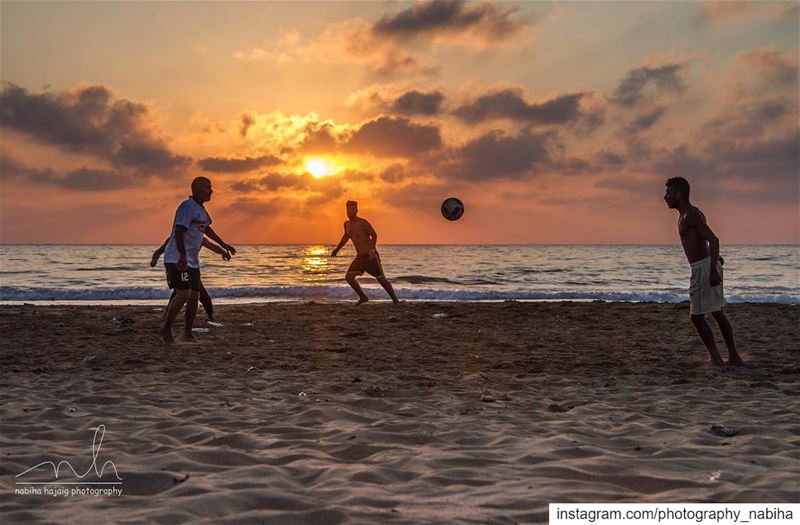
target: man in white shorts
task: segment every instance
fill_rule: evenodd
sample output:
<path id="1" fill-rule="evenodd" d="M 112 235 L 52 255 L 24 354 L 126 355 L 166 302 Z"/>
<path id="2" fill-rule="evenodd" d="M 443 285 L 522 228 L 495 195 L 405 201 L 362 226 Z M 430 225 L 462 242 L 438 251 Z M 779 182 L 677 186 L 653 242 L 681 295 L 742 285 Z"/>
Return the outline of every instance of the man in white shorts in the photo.
<path id="1" fill-rule="evenodd" d="M 708 351 L 713 365 L 720 366 L 724 364 L 717 349 L 712 330 L 705 318 L 705 314 L 711 313 L 717 323 L 728 350 L 728 366 L 739 366 L 744 364 L 736 350 L 733 329 L 723 310 L 725 304 L 722 285 L 722 268 L 723 260 L 719 255 L 719 240 L 708 226 L 704 214 L 689 202 L 690 186 L 687 180 L 681 177 L 674 177 L 666 181 L 666 192 L 664 198 L 669 208 L 679 210 L 678 230 L 683 248 L 691 267 L 690 291 L 690 312 L 691 320 Z"/>

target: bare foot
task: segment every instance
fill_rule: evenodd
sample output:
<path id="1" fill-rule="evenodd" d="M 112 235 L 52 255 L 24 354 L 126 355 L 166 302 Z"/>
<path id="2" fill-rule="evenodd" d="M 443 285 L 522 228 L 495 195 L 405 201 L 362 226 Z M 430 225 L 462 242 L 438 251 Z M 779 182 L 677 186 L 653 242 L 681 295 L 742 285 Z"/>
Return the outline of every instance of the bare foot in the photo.
<path id="1" fill-rule="evenodd" d="M 400 300 L 396 299 L 395 300 L 394 298 L 393 303 L 396 305 L 400 304 Z"/>
<path id="2" fill-rule="evenodd" d="M 172 335 L 171 330 L 168 330 L 163 327 L 161 327 L 158 332 L 163 342 L 168 346 L 174 344 L 175 341 Z"/>
<path id="3" fill-rule="evenodd" d="M 710 359 L 710 364 L 714 367 L 721 369 L 725 367 L 725 363 L 719 358 L 715 359 Z"/>
<path id="4" fill-rule="evenodd" d="M 744 361 L 737 355 L 728 358 L 727 366 L 737 367 L 744 366 L 746 366 L 745 365 Z"/>
<path id="5" fill-rule="evenodd" d="M 192 343 L 196 342 L 196 340 L 194 336 L 190 333 L 184 333 L 183 337 L 182 338 L 183 342 Z"/>
<path id="6" fill-rule="evenodd" d="M 365 303 L 368 302 L 369 299 L 367 298 L 362 298 L 354 305 L 356 306 L 360 306 L 360 305 Z"/>

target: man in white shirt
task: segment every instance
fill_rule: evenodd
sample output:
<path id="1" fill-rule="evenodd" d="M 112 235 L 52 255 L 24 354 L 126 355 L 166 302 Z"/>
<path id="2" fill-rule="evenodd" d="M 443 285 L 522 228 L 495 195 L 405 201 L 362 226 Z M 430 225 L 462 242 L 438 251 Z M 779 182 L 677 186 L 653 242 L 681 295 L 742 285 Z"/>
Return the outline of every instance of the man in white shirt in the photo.
<path id="1" fill-rule="evenodd" d="M 212 221 L 203 204 L 209 201 L 213 192 L 210 179 L 203 177 L 196 177 L 191 184 L 192 195 L 180 204 L 176 212 L 171 235 L 164 254 L 168 285 L 176 291 L 174 298 L 169 302 L 167 312 L 160 332 L 165 344 L 172 344 L 174 340 L 172 334 L 172 324 L 185 303 L 186 304 L 185 323 L 183 341 L 195 341 L 191 331 L 197 310 L 201 284 L 199 254 L 205 235 L 217 242 L 221 248 L 232 254 L 236 253 L 235 248 L 222 240 L 210 226 Z"/>

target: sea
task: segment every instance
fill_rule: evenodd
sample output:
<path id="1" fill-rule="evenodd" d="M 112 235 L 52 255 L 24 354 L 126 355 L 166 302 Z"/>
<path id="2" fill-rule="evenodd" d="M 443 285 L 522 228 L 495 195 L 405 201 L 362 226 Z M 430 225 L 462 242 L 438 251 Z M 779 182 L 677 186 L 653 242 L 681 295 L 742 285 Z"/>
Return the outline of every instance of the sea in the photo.
<path id="1" fill-rule="evenodd" d="M 392 282 L 400 299 L 415 301 L 644 301 L 674 303 L 688 300 L 689 267 L 679 245 L 379 245 L 385 275 Z M 152 268 L 150 262 L 155 245 L 0 245 L 0 303 L 161 304 L 169 297 L 162 261 Z M 201 251 L 202 281 L 215 301 L 222 303 L 281 301 L 346 301 L 356 297 L 343 278 L 354 254 L 349 244 L 335 259 L 329 256 L 332 245 L 240 245 L 237 254 L 229 263 L 208 250 Z M 800 246 L 794 245 L 723 246 L 725 295 L 727 302 L 800 303 Z M 366 276 L 361 281 L 370 299 L 389 299 L 375 280 Z"/>

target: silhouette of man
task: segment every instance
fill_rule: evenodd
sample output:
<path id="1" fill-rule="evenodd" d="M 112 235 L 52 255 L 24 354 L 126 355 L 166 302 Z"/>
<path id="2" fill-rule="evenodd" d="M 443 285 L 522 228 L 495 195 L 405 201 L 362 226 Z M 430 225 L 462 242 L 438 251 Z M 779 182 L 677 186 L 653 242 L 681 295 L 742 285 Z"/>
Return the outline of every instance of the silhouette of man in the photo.
<path id="1" fill-rule="evenodd" d="M 210 179 L 203 177 L 196 177 L 191 184 L 192 195 L 180 204 L 175 215 L 172 231 L 164 253 L 164 260 L 169 286 L 176 290 L 174 297 L 170 300 L 164 321 L 159 332 L 166 344 L 172 344 L 174 340 L 172 334 L 172 325 L 182 307 L 186 303 L 185 322 L 183 340 L 189 342 L 193 341 L 192 328 L 198 305 L 201 283 L 199 256 L 200 249 L 206 236 L 218 243 L 221 248 L 232 254 L 236 253 L 235 248 L 222 240 L 210 226 L 212 220 L 203 204 L 211 199 L 213 191 Z"/>
<path id="2" fill-rule="evenodd" d="M 210 295 L 204 286 L 201 278 L 200 287 L 199 302 L 203 307 L 207 315 L 209 321 L 214 321 L 213 303 Z M 224 261 L 229 261 L 231 258 L 231 254 L 217 245 L 204 238 L 202 246 L 220 255 Z M 159 248 L 154 251 L 151 258 L 150 266 L 155 267 L 166 249 L 168 243 L 171 237 L 168 237 Z M 177 290 L 173 288 L 173 290 L 170 301 L 175 297 Z M 165 317 L 168 309 L 164 312 Z"/>
<path id="3" fill-rule="evenodd" d="M 357 306 L 367 302 L 368 298 L 355 278 L 366 271 L 377 280 L 390 296 L 395 304 L 399 302 L 391 284 L 385 277 L 379 255 L 376 249 L 377 239 L 377 234 L 369 222 L 358 216 L 358 205 L 356 201 L 347 201 L 346 205 L 348 220 L 344 224 L 344 233 L 338 245 L 331 253 L 331 257 L 336 257 L 340 249 L 346 244 L 348 240 L 352 240 L 357 253 L 346 274 L 346 280 L 359 296 Z"/>
<path id="4" fill-rule="evenodd" d="M 722 260 L 719 254 L 719 240 L 707 224 L 704 214 L 689 202 L 690 186 L 687 180 L 681 177 L 667 179 L 664 200 L 670 209 L 677 209 L 679 213 L 678 230 L 684 251 L 691 268 L 690 292 L 690 313 L 691 321 L 709 352 L 711 363 L 716 366 L 722 366 L 723 362 L 717 349 L 713 332 L 705 317 L 710 312 L 718 325 L 728 350 L 728 365 L 733 366 L 744 365 L 736 350 L 733 329 L 723 310 L 724 306 Z"/>

